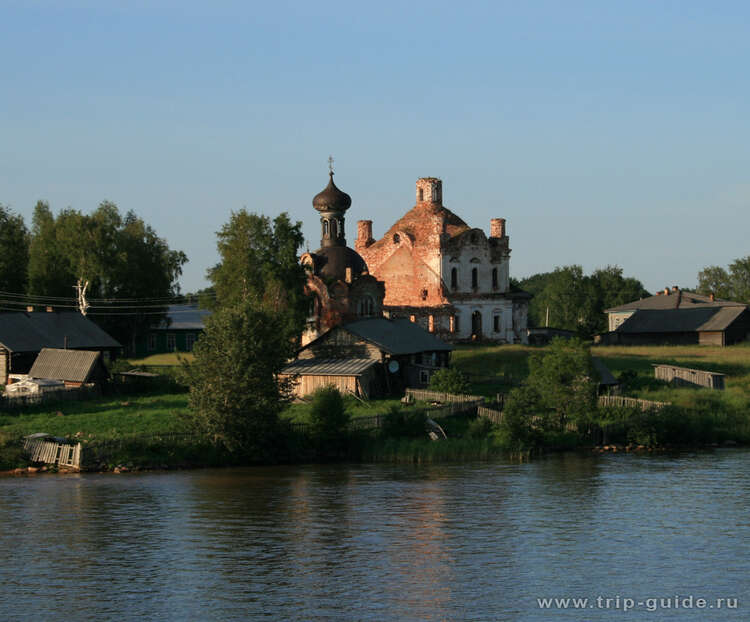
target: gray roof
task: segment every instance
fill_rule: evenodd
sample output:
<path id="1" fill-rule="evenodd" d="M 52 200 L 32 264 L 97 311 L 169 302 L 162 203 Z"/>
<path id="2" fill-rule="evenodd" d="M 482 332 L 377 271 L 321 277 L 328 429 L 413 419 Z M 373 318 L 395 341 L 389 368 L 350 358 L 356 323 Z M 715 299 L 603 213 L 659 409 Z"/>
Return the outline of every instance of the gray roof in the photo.
<path id="1" fill-rule="evenodd" d="M 118 348 L 122 346 L 92 321 L 77 312 L 11 312 L 0 314 L 0 345 L 12 352 L 37 352 L 44 348 L 62 348 L 66 346 L 70 349 L 101 349 Z"/>
<path id="2" fill-rule="evenodd" d="M 620 383 L 613 375 L 601 359 L 597 357 L 592 357 L 592 363 L 600 378 L 599 385 L 619 385 Z"/>
<path id="3" fill-rule="evenodd" d="M 176 330 L 204 330 L 204 319 L 212 313 L 208 310 L 199 308 L 197 305 L 181 304 L 176 305 L 169 305 L 167 313 L 167 319 L 166 324 L 163 320 L 158 328 Z"/>
<path id="4" fill-rule="evenodd" d="M 88 382 L 101 353 L 94 351 L 43 348 L 39 353 L 28 375 L 33 378 L 52 379 L 73 382 Z"/>
<path id="5" fill-rule="evenodd" d="M 745 306 L 745 304 L 726 300 L 716 299 L 712 301 L 710 296 L 684 291 L 679 291 L 675 292 L 670 290 L 669 294 L 659 294 L 628 303 L 613 307 L 605 310 L 605 313 L 635 310 L 642 309 L 660 309 L 660 310 L 689 308 L 699 306 L 719 307 L 728 306 Z"/>
<path id="6" fill-rule="evenodd" d="M 411 321 L 404 319 L 370 318 L 344 324 L 341 328 L 356 335 L 377 346 L 382 350 L 392 355 L 401 355 L 432 351 L 450 351 L 454 348 Z"/>
<path id="7" fill-rule="evenodd" d="M 324 359 L 312 358 L 310 359 L 298 359 L 284 367 L 281 371 L 282 374 L 299 375 L 340 376 L 360 376 L 368 369 L 374 365 L 378 364 L 378 360 L 374 359 L 361 359 L 357 358 L 351 359 L 344 358 L 340 359 Z"/>
<path id="8" fill-rule="evenodd" d="M 624 333 L 663 333 L 713 331 L 724 331 L 746 310 L 745 306 L 718 307 L 714 306 L 707 307 L 697 307 L 666 310 L 644 309 L 638 310 L 617 328 L 617 332 Z"/>

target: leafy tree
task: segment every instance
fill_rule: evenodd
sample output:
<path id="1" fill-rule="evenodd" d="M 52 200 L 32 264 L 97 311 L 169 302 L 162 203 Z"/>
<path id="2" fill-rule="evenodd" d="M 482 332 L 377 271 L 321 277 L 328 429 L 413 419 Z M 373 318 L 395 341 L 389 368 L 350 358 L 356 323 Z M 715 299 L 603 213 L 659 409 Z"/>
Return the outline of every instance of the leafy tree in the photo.
<path id="1" fill-rule="evenodd" d="M 441 368 L 432 375 L 429 386 L 431 390 L 454 394 L 468 394 L 471 388 L 468 380 L 464 374 L 456 367 Z"/>
<path id="2" fill-rule="evenodd" d="M 165 240 L 131 210 L 122 218 L 116 205 L 105 201 L 89 216 L 73 209 L 64 209 L 55 217 L 46 203 L 38 202 L 34 210 L 29 252 L 28 293 L 41 296 L 70 297 L 72 305 L 77 281 L 88 282 L 87 297 L 91 299 L 136 299 L 142 302 L 127 302 L 120 311 L 112 308 L 113 303 L 94 303 L 89 311 L 91 318 L 124 344 L 133 344 L 137 335 L 164 317 L 167 308 L 155 306 L 151 301 L 168 299 L 179 294 L 178 278 L 187 259 L 183 252 L 171 250 Z"/>
<path id="3" fill-rule="evenodd" d="M 185 378 L 190 388 L 189 399 L 191 416 L 196 428 L 230 451 L 262 458 L 271 455 L 273 440 L 277 429 L 278 415 L 290 400 L 290 383 L 279 379 L 278 374 L 293 351 L 292 343 L 285 337 L 284 318 L 278 314 L 271 313 L 248 301 L 220 308 L 207 318 L 204 332 L 194 346 L 195 359 L 191 364 L 184 363 Z"/>
<path id="4" fill-rule="evenodd" d="M 532 387 L 524 386 L 511 390 L 507 397 L 503 410 L 503 416 L 499 426 L 501 438 L 508 449 L 517 450 L 531 449 L 540 445 L 542 441 L 542 434 L 541 429 L 536 420 L 540 407 L 540 397 Z"/>
<path id="5" fill-rule="evenodd" d="M 588 422 L 595 410 L 597 383 L 590 352 L 588 346 L 578 339 L 567 339 L 556 338 L 542 351 L 533 353 L 529 359 L 529 373 L 527 384 L 537 395 L 540 409 L 552 416 L 550 423 L 562 431 L 569 420 L 580 424 Z"/>
<path id="6" fill-rule="evenodd" d="M 607 329 L 607 322 L 603 310 L 649 295 L 638 279 L 622 277 L 622 268 L 615 265 L 596 270 L 589 276 L 584 275 L 581 265 L 557 267 L 553 272 L 534 275 L 520 282 L 520 287 L 533 295 L 529 309 L 529 323 L 533 326 L 546 326 L 548 316 L 550 326 L 576 331 L 587 337 Z"/>
<path id="7" fill-rule="evenodd" d="M 266 216 L 250 213 L 243 209 L 232 213 L 229 222 L 217 233 L 220 262 L 207 272 L 215 292 L 217 307 L 228 306 L 249 301 L 257 307 L 276 313 L 281 313 L 286 320 L 285 333 L 289 338 L 297 338 L 302 332 L 308 304 L 304 293 L 305 271 L 299 263 L 297 253 L 303 242 L 300 222 L 292 224 L 287 213 L 282 213 L 272 221 Z"/>
<path id="8" fill-rule="evenodd" d="M 750 256 L 737 259 L 730 264 L 728 271 L 718 266 L 708 266 L 698 274 L 698 292 L 705 294 L 713 293 L 716 297 L 741 302 L 750 302 Z"/>
<path id="9" fill-rule="evenodd" d="M 28 231 L 22 217 L 0 203 L 0 290 L 17 293 L 24 292 L 26 288 L 28 260 Z"/>

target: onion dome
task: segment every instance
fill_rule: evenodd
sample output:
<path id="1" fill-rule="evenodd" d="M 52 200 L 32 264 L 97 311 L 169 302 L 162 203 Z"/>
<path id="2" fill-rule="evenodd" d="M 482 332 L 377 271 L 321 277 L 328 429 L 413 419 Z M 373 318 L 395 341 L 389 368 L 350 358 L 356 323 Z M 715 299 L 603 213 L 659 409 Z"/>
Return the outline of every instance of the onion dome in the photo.
<path id="1" fill-rule="evenodd" d="M 341 280 L 345 280 L 346 276 L 346 269 L 351 268 L 352 277 L 357 278 L 367 270 L 367 266 L 363 258 L 355 251 L 349 247 L 341 246 L 323 247 L 313 253 L 314 259 L 314 274 L 333 279 Z"/>
<path id="2" fill-rule="evenodd" d="M 347 193 L 343 192 L 337 188 L 333 181 L 333 172 L 329 172 L 330 178 L 329 182 L 326 188 L 314 197 L 312 203 L 314 208 L 321 212 L 334 211 L 342 212 L 348 209 L 351 205 L 351 198 Z"/>

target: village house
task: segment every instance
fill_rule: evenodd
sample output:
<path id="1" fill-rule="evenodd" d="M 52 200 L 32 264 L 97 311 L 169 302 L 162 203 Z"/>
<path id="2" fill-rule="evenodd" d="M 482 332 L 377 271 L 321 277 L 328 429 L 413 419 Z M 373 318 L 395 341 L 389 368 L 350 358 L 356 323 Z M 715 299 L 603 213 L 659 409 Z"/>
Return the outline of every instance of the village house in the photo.
<path id="1" fill-rule="evenodd" d="M 312 393 L 321 386 L 334 385 L 343 393 L 350 393 L 366 399 L 392 394 L 401 394 L 406 387 L 428 387 L 432 373 L 449 364 L 452 347 L 415 324 L 405 319 L 395 320 L 384 318 L 366 318 L 334 327 L 302 348 L 297 359 L 282 370 L 283 377 L 297 376 L 294 392 L 298 398 Z"/>
<path id="2" fill-rule="evenodd" d="M 713 297 L 684 291 L 676 287 L 664 289 L 653 296 L 605 310 L 608 316 L 609 333 L 598 336 L 597 341 L 601 343 L 633 345 L 666 344 L 692 344 L 725 346 L 747 340 L 750 335 L 750 312 L 745 304 L 717 299 Z"/>
<path id="3" fill-rule="evenodd" d="M 157 354 L 176 352 L 192 352 L 195 343 L 205 328 L 204 323 L 205 319 L 211 312 L 206 309 L 201 309 L 195 304 L 175 304 L 168 307 L 165 317 L 136 339 L 134 356 L 139 358 Z"/>
<path id="4" fill-rule="evenodd" d="M 10 374 L 28 374 L 39 353 L 45 348 L 54 348 L 66 350 L 90 350 L 101 354 L 107 359 L 116 357 L 122 348 L 121 344 L 109 335 L 93 322 L 78 312 L 70 311 L 61 312 L 48 308 L 47 312 L 32 311 L 22 312 L 10 312 L 0 314 L 0 383 L 7 384 Z"/>
<path id="5" fill-rule="evenodd" d="M 430 177 L 416 181 L 416 204 L 377 241 L 372 236 L 372 220 L 359 221 L 355 249 L 368 265 L 371 274 L 385 283 L 384 312 L 390 318 L 406 318 L 448 341 L 475 340 L 488 340 L 500 343 L 526 343 L 529 294 L 515 289 L 510 285 L 509 270 L 510 250 L 505 218 L 491 218 L 489 236 L 480 228 L 472 228 L 442 204 L 442 180 Z"/>

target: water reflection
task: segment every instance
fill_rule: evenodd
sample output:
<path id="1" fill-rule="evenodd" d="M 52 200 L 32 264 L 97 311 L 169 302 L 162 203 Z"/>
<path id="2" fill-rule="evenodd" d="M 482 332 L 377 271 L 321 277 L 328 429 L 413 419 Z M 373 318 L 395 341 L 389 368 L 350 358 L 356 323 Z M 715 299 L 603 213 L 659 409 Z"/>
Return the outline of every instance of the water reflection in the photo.
<path id="1" fill-rule="evenodd" d="M 11 551 L 0 568 L 0 620 L 53 619 L 63 610 L 69 619 L 168 620 L 206 619 L 545 620 L 553 616 L 536 608 L 536 597 L 624 595 L 639 598 L 695 593 L 703 597 L 748 597 L 750 522 L 748 518 L 750 451 L 719 451 L 675 456 L 551 456 L 527 464 L 487 463 L 427 467 L 322 465 L 136 475 L 82 475 L 0 480 L 0 514 L 3 550 Z M 689 619 L 683 610 L 648 613 L 652 620 Z M 615 612 L 592 610 L 586 620 L 609 620 Z M 580 620 L 579 611 L 555 611 L 554 619 Z"/>

